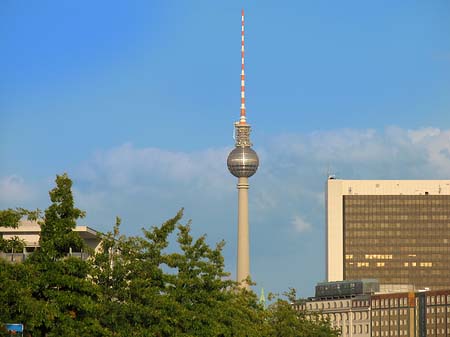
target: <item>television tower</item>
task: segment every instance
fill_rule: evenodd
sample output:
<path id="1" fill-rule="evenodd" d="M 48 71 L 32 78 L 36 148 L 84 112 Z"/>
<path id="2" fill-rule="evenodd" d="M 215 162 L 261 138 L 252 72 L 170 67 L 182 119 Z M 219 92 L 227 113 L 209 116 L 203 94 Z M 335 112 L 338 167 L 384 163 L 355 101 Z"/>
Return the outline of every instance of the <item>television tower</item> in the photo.
<path id="1" fill-rule="evenodd" d="M 227 166 L 232 175 L 238 178 L 238 182 L 237 186 L 238 192 L 238 240 L 237 263 L 237 274 L 236 279 L 242 287 L 249 289 L 249 284 L 245 281 L 250 274 L 249 241 L 248 206 L 248 188 L 249 190 L 248 178 L 255 174 L 259 165 L 259 160 L 255 151 L 251 148 L 250 135 L 251 127 L 246 121 L 245 92 L 244 50 L 244 12 L 242 9 L 241 56 L 241 100 L 240 117 L 239 121 L 234 123 L 235 133 L 235 147 L 230 153 L 227 160 Z"/>

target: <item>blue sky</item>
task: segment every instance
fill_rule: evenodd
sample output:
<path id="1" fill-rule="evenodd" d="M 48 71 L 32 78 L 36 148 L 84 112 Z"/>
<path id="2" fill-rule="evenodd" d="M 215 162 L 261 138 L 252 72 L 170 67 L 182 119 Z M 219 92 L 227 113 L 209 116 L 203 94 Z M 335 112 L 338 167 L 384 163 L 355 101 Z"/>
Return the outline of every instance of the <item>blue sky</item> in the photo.
<path id="1" fill-rule="evenodd" d="M 246 10 L 246 97 L 248 120 L 253 126 L 252 140 L 261 160 L 260 170 L 250 181 L 250 205 L 252 274 L 259 287 L 278 292 L 294 287 L 304 296 L 313 295 L 313 284 L 324 279 L 324 188 L 326 173 L 330 169 L 340 177 L 350 179 L 420 179 L 447 178 L 450 170 L 450 3 L 446 1 L 347 1 L 343 2 L 319 1 L 229 1 L 221 3 L 210 1 L 24 1 L 4 0 L 0 5 L 0 207 L 45 208 L 48 204 L 48 193 L 56 174 L 66 172 L 72 177 L 77 204 L 89 214 L 81 223 L 105 231 L 112 227 L 116 214 L 123 218 L 123 231 L 129 234 L 138 234 L 141 227 L 160 223 L 185 206 L 185 219 L 192 219 L 195 235 L 206 233 L 211 244 L 223 239 L 227 242 L 224 253 L 228 270 L 234 274 L 236 242 L 236 181 L 226 170 L 226 158 L 233 145 L 233 122 L 239 117 L 240 91 L 240 9 Z"/>

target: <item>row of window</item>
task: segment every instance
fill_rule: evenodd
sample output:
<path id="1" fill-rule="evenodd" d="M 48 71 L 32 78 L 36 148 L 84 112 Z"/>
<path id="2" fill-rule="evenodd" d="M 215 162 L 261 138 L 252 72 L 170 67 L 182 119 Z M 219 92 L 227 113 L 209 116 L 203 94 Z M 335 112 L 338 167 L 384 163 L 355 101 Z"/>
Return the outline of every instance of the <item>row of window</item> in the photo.
<path id="1" fill-rule="evenodd" d="M 373 326 L 395 326 L 400 325 L 400 326 L 409 324 L 407 319 L 400 319 L 398 320 L 389 320 L 391 321 L 381 320 L 382 321 L 375 320 L 372 322 Z"/>
<path id="2" fill-rule="evenodd" d="M 397 312 L 399 316 L 406 316 L 408 311 L 408 309 L 400 309 L 396 308 L 390 311 L 390 313 L 391 316 L 397 315 Z M 372 312 L 372 316 L 374 317 L 379 316 L 383 316 L 388 315 L 389 310 L 383 309 L 385 310 L 373 310 Z"/>
<path id="3" fill-rule="evenodd" d="M 395 220 L 406 221 L 424 221 L 433 220 L 442 221 L 450 219 L 450 215 L 444 214 L 431 214 L 431 211 L 430 214 L 416 214 L 418 215 L 410 214 L 409 215 L 403 214 L 395 214 L 386 215 L 388 214 L 365 213 L 353 213 L 345 214 L 345 221 L 360 220 L 364 221 L 365 220 L 379 221 L 384 220 L 391 221 Z"/>
<path id="4" fill-rule="evenodd" d="M 441 317 L 442 318 L 435 318 L 437 319 L 431 318 L 427 318 L 426 320 L 428 325 L 429 324 L 435 324 L 433 323 L 440 324 L 445 324 L 445 318 Z M 447 320 L 447 324 L 450 324 L 450 317 L 448 317 Z"/>
<path id="5" fill-rule="evenodd" d="M 433 263 L 431 262 L 422 262 L 418 263 L 414 262 L 408 263 L 410 262 L 406 262 L 402 265 L 405 267 L 410 267 L 408 266 L 414 267 L 418 267 L 416 266 L 422 267 L 429 268 L 433 266 Z M 358 268 L 361 267 L 369 267 L 369 263 L 367 262 L 357 262 L 356 265 Z M 376 267 L 385 267 L 385 262 L 376 262 Z M 350 262 L 349 265 L 354 265 L 354 263 Z"/>
<path id="6" fill-rule="evenodd" d="M 338 313 L 333 313 L 325 314 L 327 313 L 322 314 L 324 318 L 327 318 L 331 320 L 329 321 L 347 321 L 351 318 L 353 320 L 368 320 L 369 318 L 369 312 L 367 311 L 363 311 L 361 312 Z"/>
<path id="7" fill-rule="evenodd" d="M 381 299 L 372 299 L 372 307 L 376 308 L 381 307 L 391 307 L 404 306 L 404 307 L 408 305 L 408 299 L 407 297 L 403 297 L 401 298 Z"/>
<path id="8" fill-rule="evenodd" d="M 429 313 L 433 314 L 436 313 L 445 313 L 445 311 L 447 311 L 447 313 L 450 313 L 450 306 L 446 306 L 447 309 L 445 310 L 445 308 L 440 306 L 427 306 L 426 312 Z"/>
<path id="9" fill-rule="evenodd" d="M 350 306 L 350 301 L 335 301 L 333 302 L 325 302 L 307 303 L 306 305 L 306 309 L 309 310 L 319 310 L 335 308 L 349 308 Z"/>
<path id="10" fill-rule="evenodd" d="M 407 306 L 408 302 L 407 296 L 402 298 L 380 299 L 372 299 L 372 307 L 375 308 L 382 307 L 380 308 L 388 307 Z M 427 305 L 442 304 L 446 304 L 446 303 L 450 304 L 450 294 L 446 295 L 432 295 L 426 296 L 426 301 Z M 435 308 L 431 307 L 427 307 L 427 312 L 434 313 Z M 447 306 L 447 311 L 450 312 L 450 306 Z M 436 308 L 436 310 L 444 310 L 443 308 Z M 437 311 L 435 312 L 441 312 Z"/>
<path id="11" fill-rule="evenodd" d="M 435 206 L 444 205 L 449 205 L 448 195 L 442 196 L 429 195 L 425 196 L 424 195 L 412 196 L 407 195 L 399 196 L 391 196 L 383 195 L 377 196 L 373 195 L 369 196 L 357 195 L 352 196 L 344 195 L 344 202 L 346 206 L 366 207 L 369 206 L 369 207 L 391 205 L 413 205 L 422 204 Z"/>
<path id="12" fill-rule="evenodd" d="M 404 207 L 407 205 L 384 205 L 381 207 L 370 207 L 373 205 L 363 205 L 356 207 L 350 207 L 346 204 L 344 207 L 345 214 L 358 213 L 392 213 L 396 212 L 403 213 L 407 212 L 408 214 L 421 213 L 429 213 L 431 212 L 439 214 L 439 213 L 444 214 L 448 214 L 448 205 L 443 205 L 443 207 L 438 207 L 429 205 L 425 208 L 417 207 L 419 208 L 414 208 Z"/>
<path id="13" fill-rule="evenodd" d="M 353 214 L 345 214 L 345 222 L 356 221 L 374 221 L 378 222 L 377 224 L 381 221 L 407 221 L 408 226 L 414 224 L 410 221 L 428 221 L 432 220 L 437 221 L 445 221 L 450 219 L 450 215 L 439 215 L 435 214 L 423 215 L 404 215 L 396 214 L 388 215 L 384 214 L 380 215 L 381 214 L 376 214 L 366 213 L 368 214 L 360 213 Z M 422 224 L 416 223 L 415 226 L 424 225 Z"/>
<path id="14" fill-rule="evenodd" d="M 378 205 L 376 206 L 393 205 L 417 205 L 424 204 L 437 206 L 438 205 L 450 205 L 449 195 L 441 195 L 443 196 L 435 195 L 403 195 L 399 196 L 393 195 L 366 195 L 368 196 L 361 195 L 349 196 L 345 195 L 344 198 L 345 205 L 352 205 L 371 206 Z"/>
<path id="15" fill-rule="evenodd" d="M 391 195 L 383 194 L 375 194 L 365 195 L 361 194 L 359 195 L 345 195 L 343 199 L 357 203 L 363 201 L 374 203 L 381 201 L 384 203 L 391 201 L 399 201 L 404 202 L 414 200 L 433 201 L 440 201 L 448 203 L 449 197 L 447 194 L 437 195 L 439 194 L 425 194 L 427 195 L 419 194 L 389 194 Z"/>
<path id="16" fill-rule="evenodd" d="M 436 329 L 436 331 L 433 327 L 432 329 L 427 329 L 427 336 L 431 335 L 429 334 L 434 335 L 435 333 L 437 334 L 441 334 L 439 335 L 445 336 L 445 329 L 441 328 L 443 329 Z M 447 330 L 447 335 L 450 335 L 450 330 L 448 327 Z"/>
<path id="17" fill-rule="evenodd" d="M 426 300 L 427 304 L 439 304 L 450 303 L 450 294 L 448 295 L 438 295 L 434 296 L 434 295 L 429 296 L 428 295 Z M 447 301 L 447 302 L 445 301 L 446 299 Z"/>
<path id="18" fill-rule="evenodd" d="M 426 229 L 431 230 L 443 230 L 447 231 L 449 227 L 449 222 L 437 222 L 415 223 L 410 222 L 404 223 L 388 221 L 390 222 L 354 222 L 346 221 L 345 223 L 346 233 L 350 232 L 365 230 L 370 230 L 371 234 L 375 229 L 394 230 L 401 230 L 402 235 L 408 235 L 408 232 L 404 229 L 411 230 L 422 230 Z"/>
<path id="19" fill-rule="evenodd" d="M 373 331 L 373 335 L 377 337 L 379 336 L 383 337 L 384 336 L 408 336 L 408 330 L 402 329 L 398 330 L 388 331 L 381 331 L 381 332 L 377 330 L 375 331 Z"/>
<path id="20" fill-rule="evenodd" d="M 418 238 L 411 238 L 399 237 L 395 239 L 391 237 L 374 237 L 352 238 L 346 235 L 345 240 L 345 250 L 347 254 L 354 254 L 357 252 L 363 252 L 369 250 L 380 250 L 393 251 L 392 247 L 398 246 L 397 250 L 406 254 L 412 251 L 419 253 L 440 253 L 444 254 L 449 252 L 450 250 L 448 243 L 444 243 L 440 244 L 440 239 L 434 237 L 417 239 Z"/>
<path id="21" fill-rule="evenodd" d="M 352 325 L 352 333 L 355 334 L 362 334 L 363 332 L 366 334 L 370 333 L 369 332 L 369 328 L 370 328 L 368 324 L 364 325 L 359 324 L 357 325 Z M 336 325 L 333 326 L 341 328 L 343 332 L 348 335 L 350 330 L 348 325 L 344 326 Z"/>

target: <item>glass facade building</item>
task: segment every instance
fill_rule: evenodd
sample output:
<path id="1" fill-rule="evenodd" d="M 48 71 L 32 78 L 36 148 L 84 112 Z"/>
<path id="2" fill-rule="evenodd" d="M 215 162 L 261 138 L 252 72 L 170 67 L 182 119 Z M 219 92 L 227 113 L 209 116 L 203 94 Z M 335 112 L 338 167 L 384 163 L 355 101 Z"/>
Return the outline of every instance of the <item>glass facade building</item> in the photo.
<path id="1" fill-rule="evenodd" d="M 416 289 L 423 288 L 438 289 L 450 287 L 450 195 L 431 195 L 427 194 L 414 195 L 343 195 L 343 279 L 351 279 L 374 278 L 379 280 L 381 284 L 412 284 Z"/>
<path id="2" fill-rule="evenodd" d="M 395 292 L 405 292 L 429 288 L 430 290 L 450 289 L 450 180 L 345 180 L 328 177 L 326 188 L 326 280 L 330 282 L 335 281 L 359 279 L 379 279 L 380 291 Z"/>

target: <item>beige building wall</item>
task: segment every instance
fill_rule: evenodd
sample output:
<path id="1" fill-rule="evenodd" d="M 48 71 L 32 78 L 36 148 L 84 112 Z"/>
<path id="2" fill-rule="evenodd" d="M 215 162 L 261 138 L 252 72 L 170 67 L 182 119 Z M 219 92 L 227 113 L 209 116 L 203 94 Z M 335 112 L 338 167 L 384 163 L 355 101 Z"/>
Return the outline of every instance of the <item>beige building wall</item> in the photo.
<path id="1" fill-rule="evenodd" d="M 450 195 L 450 180 L 343 180 L 331 178 L 327 180 L 326 195 L 326 243 L 327 247 L 326 252 L 326 277 L 327 281 L 338 281 L 343 280 L 344 263 L 343 248 L 343 195 L 423 195 L 427 194 L 432 195 Z"/>
<path id="2" fill-rule="evenodd" d="M 40 236 L 41 228 L 37 221 L 22 220 L 18 228 L 2 227 L 0 225 L 0 235 L 5 239 L 9 239 L 13 238 L 17 236 L 20 239 L 25 241 L 26 248 L 34 248 L 39 247 L 39 240 Z M 87 226 L 75 226 L 77 227 L 73 230 L 79 233 L 81 237 L 85 242 L 87 246 L 95 251 L 99 249 L 101 241 L 99 236 L 99 232 Z"/>
<path id="3" fill-rule="evenodd" d="M 371 298 L 371 328 L 373 337 L 403 336 L 406 337 L 423 337 L 415 334 L 415 311 L 416 307 L 415 302 L 415 295 L 413 291 L 408 293 L 382 294 L 373 295 Z"/>
<path id="4" fill-rule="evenodd" d="M 339 329 L 342 337 L 370 337 L 371 333 L 370 326 L 370 298 L 366 296 L 360 296 L 362 297 L 342 298 L 326 300 L 312 299 L 307 301 L 301 305 L 297 305 L 295 308 L 301 311 L 305 311 L 307 319 L 314 319 L 315 315 L 328 320 L 332 327 Z"/>

